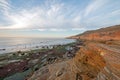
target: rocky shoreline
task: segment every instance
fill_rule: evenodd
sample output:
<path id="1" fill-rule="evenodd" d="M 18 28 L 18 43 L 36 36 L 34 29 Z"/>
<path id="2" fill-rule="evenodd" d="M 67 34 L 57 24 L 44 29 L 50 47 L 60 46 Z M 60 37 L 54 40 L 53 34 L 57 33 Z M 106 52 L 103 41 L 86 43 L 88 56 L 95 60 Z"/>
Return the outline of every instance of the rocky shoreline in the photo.
<path id="1" fill-rule="evenodd" d="M 47 47 L 43 47 L 42 49 L 38 49 L 29 51 L 21 51 L 5 54 L 0 55 L 0 80 L 16 80 L 17 76 L 18 77 L 20 78 L 17 80 L 23 80 L 28 78 L 29 77 L 36 71 L 44 66 L 49 65 L 54 63 L 63 61 L 74 57 L 76 52 L 79 48 L 77 45 L 82 44 L 82 41 L 78 43 L 78 40 L 77 42 L 71 43 L 64 45 L 55 45 L 55 46 L 51 48 Z"/>

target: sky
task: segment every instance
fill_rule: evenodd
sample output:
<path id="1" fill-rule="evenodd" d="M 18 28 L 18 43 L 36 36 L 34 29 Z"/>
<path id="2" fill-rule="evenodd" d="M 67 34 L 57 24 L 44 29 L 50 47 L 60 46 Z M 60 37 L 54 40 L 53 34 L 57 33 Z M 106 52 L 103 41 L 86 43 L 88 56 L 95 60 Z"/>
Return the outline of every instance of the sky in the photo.
<path id="1" fill-rule="evenodd" d="M 120 0 L 0 0 L 0 37 L 51 37 L 58 37 L 56 38 L 66 37 L 78 34 L 88 30 L 92 30 L 101 28 L 109 26 L 116 25 L 120 24 Z"/>

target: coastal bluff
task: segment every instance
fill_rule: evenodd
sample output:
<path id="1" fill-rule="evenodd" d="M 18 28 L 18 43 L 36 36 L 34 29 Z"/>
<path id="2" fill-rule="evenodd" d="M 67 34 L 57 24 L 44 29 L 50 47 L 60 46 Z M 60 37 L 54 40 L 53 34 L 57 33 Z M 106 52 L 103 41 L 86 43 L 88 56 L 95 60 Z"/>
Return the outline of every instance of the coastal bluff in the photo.
<path id="1" fill-rule="evenodd" d="M 42 67 L 38 70 L 35 72 L 34 72 L 32 76 L 27 79 L 30 80 L 120 80 L 120 25 L 116 25 L 118 26 L 114 26 L 100 29 L 92 31 L 85 32 L 85 33 L 70 37 L 71 38 L 77 39 L 84 40 L 84 46 L 83 44 L 77 52 L 76 51 L 75 57 L 71 58 L 72 59 L 67 59 L 59 61 L 55 63 L 47 65 Z"/>
<path id="2" fill-rule="evenodd" d="M 70 38 L 77 39 L 90 40 L 100 41 L 113 40 L 120 40 L 120 25 L 114 25 L 116 26 L 112 26 L 108 27 L 95 30 L 92 30 L 84 32 L 84 33 L 69 37 Z"/>

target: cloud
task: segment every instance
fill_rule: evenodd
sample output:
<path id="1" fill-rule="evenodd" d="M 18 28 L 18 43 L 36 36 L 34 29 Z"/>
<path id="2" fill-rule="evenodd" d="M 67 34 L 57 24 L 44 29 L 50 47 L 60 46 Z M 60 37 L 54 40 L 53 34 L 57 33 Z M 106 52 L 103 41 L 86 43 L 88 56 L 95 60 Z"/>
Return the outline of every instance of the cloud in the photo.
<path id="1" fill-rule="evenodd" d="M 8 11 L 6 10 L 10 9 L 10 5 L 8 1 L 9 0 L 0 0 L 0 9 L 4 11 Z"/>
<path id="2" fill-rule="evenodd" d="M 63 29 L 51 28 L 50 31 L 56 31 L 54 32 L 59 31 L 68 31 L 65 29 Z"/>
<path id="3" fill-rule="evenodd" d="M 36 29 L 39 31 L 46 31 L 46 29 Z"/>
<path id="4" fill-rule="evenodd" d="M 95 12 L 96 10 L 101 8 L 102 7 L 106 4 L 108 0 L 94 0 L 86 7 L 84 16 L 88 16 L 91 12 Z"/>
<path id="5" fill-rule="evenodd" d="M 14 10 L 18 7 L 12 5 L 12 0 L 11 1 L 10 3 L 10 0 L 0 0 L 0 12 L 5 16 L 3 16 L 6 21 L 6 22 L 1 24 L 0 27 L 1 31 L 3 29 L 19 29 L 44 31 L 66 31 L 73 30 L 71 31 L 80 30 L 84 30 L 90 27 L 96 27 L 104 25 L 110 25 L 114 23 L 115 24 L 119 23 L 120 20 L 118 18 L 114 20 L 113 17 L 114 19 L 117 15 L 119 18 L 120 9 L 119 5 L 114 4 L 116 3 L 120 3 L 118 2 L 114 2 L 111 0 L 90 0 L 92 1 L 87 3 L 89 4 L 85 4 L 84 7 L 80 8 L 80 6 L 75 7 L 77 6 L 76 5 L 71 3 L 72 4 L 66 4 L 65 2 L 56 0 L 45 0 L 41 5 L 37 6 L 34 5 L 34 6 L 27 8 L 25 7 L 21 9 L 18 11 Z M 108 10 L 112 5 L 112 9 Z M 101 13 L 97 13 L 100 12 L 101 10 Z M 76 4 L 77 2 L 77 0 L 76 0 Z M 112 4 L 109 3 L 113 2 L 112 3 Z M 118 8 L 115 7 L 118 6 Z M 90 15 L 93 14 L 92 16 Z M 10 24 L 5 24 L 8 23 Z M 109 8 L 106 8 L 107 7 Z M 108 13 L 105 13 L 106 12 Z"/>
<path id="6" fill-rule="evenodd" d="M 101 27 L 115 25 L 120 24 L 120 15 L 119 17 L 120 13 L 120 9 L 116 10 L 109 12 L 108 13 L 95 16 L 92 17 L 87 19 L 86 21 L 86 25 L 87 27 L 90 26 L 94 26 L 92 27 L 97 26 L 99 29 Z"/>
<path id="7" fill-rule="evenodd" d="M 72 28 L 73 31 L 77 31 L 75 30 L 80 31 L 85 31 L 87 29 L 83 28 Z"/>
<path id="8" fill-rule="evenodd" d="M 33 29 L 37 29 L 39 30 L 41 28 L 48 29 L 49 27 L 50 31 L 65 31 L 61 29 L 54 29 L 57 28 L 67 28 L 65 29 L 69 28 L 79 26 L 78 24 L 80 23 L 80 17 L 79 15 L 71 17 L 71 18 L 72 19 L 68 18 L 65 17 L 70 15 L 66 15 L 68 14 L 64 12 L 66 8 L 67 8 L 67 11 L 74 13 L 69 9 L 72 7 L 68 8 L 67 7 L 67 6 L 62 3 L 54 2 L 55 3 L 51 2 L 47 2 L 47 6 L 46 7 L 46 2 L 44 5 L 36 7 L 32 7 L 31 9 L 23 9 L 17 12 L 12 12 L 11 8 L 10 8 L 10 4 L 6 2 L 5 6 L 1 6 L 4 8 L 10 9 L 8 10 L 6 11 L 8 12 L 4 12 L 5 17 L 10 24 L 6 26 L 0 26 L 0 29 L 28 29 L 26 28 Z M 72 22 L 74 23 L 71 23 Z"/>

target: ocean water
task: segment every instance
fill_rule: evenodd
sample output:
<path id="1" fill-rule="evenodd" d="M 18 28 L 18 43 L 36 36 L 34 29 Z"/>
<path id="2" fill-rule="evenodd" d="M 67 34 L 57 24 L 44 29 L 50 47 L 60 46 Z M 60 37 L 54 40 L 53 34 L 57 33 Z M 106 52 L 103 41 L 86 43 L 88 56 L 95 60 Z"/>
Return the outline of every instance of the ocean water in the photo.
<path id="1" fill-rule="evenodd" d="M 34 49 L 41 48 L 43 46 L 48 46 L 57 45 L 62 44 L 60 45 L 71 43 L 76 41 L 73 39 L 62 39 L 54 38 L 56 39 L 50 38 L 52 39 L 48 38 L 0 38 L 0 54 L 5 53 L 7 53 L 21 50 L 21 51 Z"/>

